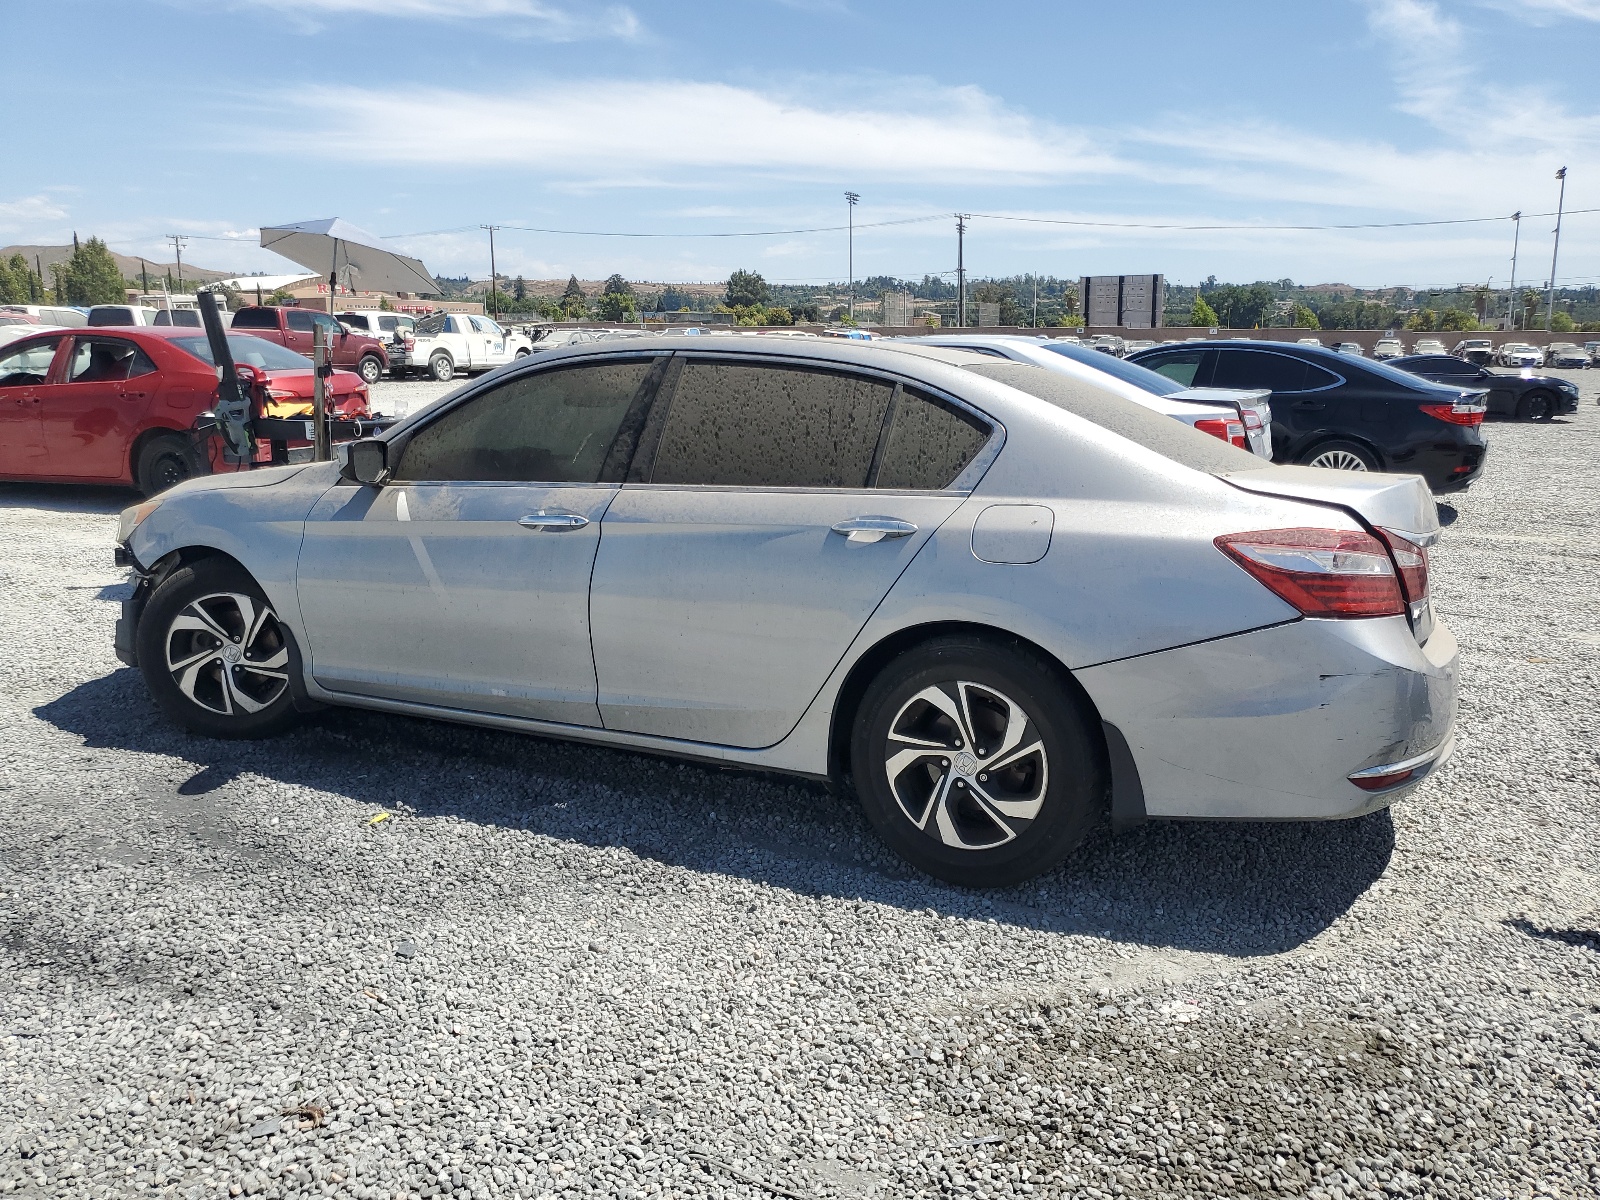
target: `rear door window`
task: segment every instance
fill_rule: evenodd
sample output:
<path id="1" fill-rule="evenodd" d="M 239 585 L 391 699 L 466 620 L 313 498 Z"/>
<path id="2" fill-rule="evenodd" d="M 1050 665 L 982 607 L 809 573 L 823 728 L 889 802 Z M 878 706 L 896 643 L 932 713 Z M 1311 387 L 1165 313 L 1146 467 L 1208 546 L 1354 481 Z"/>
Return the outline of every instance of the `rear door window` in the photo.
<path id="1" fill-rule="evenodd" d="M 1303 360 L 1287 355 L 1255 350 L 1226 348 L 1218 350 L 1211 386 L 1221 388 L 1252 389 L 1269 389 L 1275 392 L 1288 392 L 1304 390 L 1307 364 Z"/>
<path id="2" fill-rule="evenodd" d="M 894 389 L 888 382 L 830 370 L 775 364 L 751 364 L 700 360 L 685 363 L 672 394 L 654 457 L 652 483 L 762 488 L 866 488 Z"/>
<path id="3" fill-rule="evenodd" d="M 120 382 L 155 372 L 155 366 L 145 353 L 132 343 L 118 339 L 79 337 L 76 341 L 68 374 L 68 383 Z"/>
<path id="4" fill-rule="evenodd" d="M 987 424 L 961 410 L 905 387 L 897 397 L 875 482 L 878 488 L 928 490 L 941 490 L 950 486 L 986 443 L 991 433 Z"/>
<path id="5" fill-rule="evenodd" d="M 1210 360 L 1214 352 L 1206 349 L 1191 350 L 1166 352 L 1157 355 L 1139 358 L 1138 363 L 1151 369 L 1184 387 L 1206 387 L 1210 381 Z"/>
<path id="6" fill-rule="evenodd" d="M 397 480 L 425 482 L 467 481 L 569 483 L 620 481 L 628 454 L 612 455 L 625 419 L 636 408 L 656 359 L 630 359 L 625 361 L 584 365 L 518 376 L 444 414 L 408 439 L 393 477 Z"/>
<path id="7" fill-rule="evenodd" d="M 278 328 L 278 317 L 276 309 L 255 307 L 248 307 L 239 310 L 234 316 L 232 324 L 233 328 Z"/>
<path id="8" fill-rule="evenodd" d="M 1311 391 L 1338 385 L 1341 381 L 1340 377 L 1316 364 L 1305 363 L 1305 374 L 1300 387 L 1301 391 Z"/>

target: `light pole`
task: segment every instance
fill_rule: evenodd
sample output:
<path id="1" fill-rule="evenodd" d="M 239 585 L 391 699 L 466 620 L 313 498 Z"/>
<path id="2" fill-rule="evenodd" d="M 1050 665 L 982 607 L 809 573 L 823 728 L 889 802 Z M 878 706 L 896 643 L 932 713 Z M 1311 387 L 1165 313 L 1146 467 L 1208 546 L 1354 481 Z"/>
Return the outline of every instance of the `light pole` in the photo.
<path id="1" fill-rule="evenodd" d="M 1520 210 L 1512 215 L 1515 225 L 1513 254 L 1508 302 L 1508 324 L 1509 330 L 1516 330 L 1515 310 L 1517 302 L 1515 284 L 1519 242 L 1520 238 L 1520 223 L 1521 215 Z"/>
<path id="2" fill-rule="evenodd" d="M 957 326 L 964 329 L 966 322 L 966 285 L 964 269 L 964 234 L 966 226 L 966 215 L 957 213 L 956 218 L 958 237 L 958 264 L 957 268 L 958 284 L 958 303 Z"/>
<path id="3" fill-rule="evenodd" d="M 1548 292 L 1547 332 L 1553 329 L 1554 295 L 1562 213 L 1564 206 L 1564 192 L 1567 169 L 1564 165 L 1555 175 L 1560 182 L 1560 190 L 1558 204 L 1557 222 L 1554 233 L 1554 242 Z"/>
<path id="4" fill-rule="evenodd" d="M 178 271 L 178 286 L 181 294 L 183 288 L 183 280 L 181 258 L 182 245 L 189 239 L 183 235 L 170 235 L 169 239 L 173 242 L 175 249 L 176 263 Z"/>
<path id="5" fill-rule="evenodd" d="M 495 261 L 494 234 L 499 227 L 492 225 L 481 225 L 489 234 L 489 243 L 491 259 L 491 275 L 489 297 L 491 313 L 496 320 L 498 319 L 497 288 L 497 273 Z"/>
<path id="6" fill-rule="evenodd" d="M 848 210 L 847 261 L 848 265 L 849 293 L 848 297 L 849 307 L 849 318 L 853 325 L 855 321 L 855 303 L 853 273 L 853 211 L 860 199 L 859 194 L 852 191 L 845 191 L 844 196 L 847 201 Z"/>

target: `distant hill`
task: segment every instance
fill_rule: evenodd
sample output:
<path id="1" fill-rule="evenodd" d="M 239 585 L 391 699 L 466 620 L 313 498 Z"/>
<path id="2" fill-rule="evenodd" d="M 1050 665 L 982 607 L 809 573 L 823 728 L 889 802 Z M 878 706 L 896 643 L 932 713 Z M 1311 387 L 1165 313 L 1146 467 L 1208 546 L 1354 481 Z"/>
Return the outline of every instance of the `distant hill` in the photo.
<path id="1" fill-rule="evenodd" d="M 37 260 L 42 269 L 43 277 L 48 284 L 52 264 L 64 263 L 71 258 L 72 245 L 59 246 L 17 245 L 0 248 L 0 258 L 8 259 L 14 254 L 21 254 L 31 267 Z M 114 259 L 125 278 L 136 280 L 140 278 L 141 260 L 153 283 L 171 269 L 175 281 L 178 276 L 177 264 L 146 260 L 111 252 Z M 233 277 L 240 272 L 202 268 L 186 262 L 181 268 L 185 283 L 202 282 L 206 283 Z"/>

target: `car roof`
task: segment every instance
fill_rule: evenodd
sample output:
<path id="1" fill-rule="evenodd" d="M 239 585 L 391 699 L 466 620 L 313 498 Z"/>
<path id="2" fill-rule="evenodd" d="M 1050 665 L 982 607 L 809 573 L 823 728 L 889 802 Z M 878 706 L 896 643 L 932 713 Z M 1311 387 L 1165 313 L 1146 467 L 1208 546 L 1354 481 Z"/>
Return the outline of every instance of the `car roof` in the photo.
<path id="1" fill-rule="evenodd" d="M 1188 341 L 1181 343 L 1162 343 L 1129 357 L 1136 359 L 1141 356 L 1181 346 L 1184 351 L 1209 348 L 1237 350 L 1241 349 L 1274 351 L 1315 362 L 1327 362 L 1348 365 L 1349 357 L 1325 346 L 1315 346 L 1294 342 L 1270 340 L 1252 340 L 1249 346 L 1241 346 L 1240 341 L 1246 339 L 1206 339 L 1198 341 Z M 1341 342 L 1342 346 L 1356 343 Z"/>

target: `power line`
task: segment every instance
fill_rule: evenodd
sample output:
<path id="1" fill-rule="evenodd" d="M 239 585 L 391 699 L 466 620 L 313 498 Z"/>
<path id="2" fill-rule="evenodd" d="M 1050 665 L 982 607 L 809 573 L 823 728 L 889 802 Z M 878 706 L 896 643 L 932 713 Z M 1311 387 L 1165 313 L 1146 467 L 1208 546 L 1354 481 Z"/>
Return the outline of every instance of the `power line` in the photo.
<path id="1" fill-rule="evenodd" d="M 1240 223 L 1226 224 L 1195 224 L 1120 222 L 1028 217 L 996 214 L 972 213 L 971 217 L 1023 223 L 1087 227 L 1190 231 L 1220 231 L 1235 230 L 1249 232 L 1274 231 L 1320 231 L 1400 228 L 1494 223 L 1518 219 L 1516 215 L 1470 218 L 1382 222 L 1328 224 L 1272 225 Z M 1569 210 L 1566 215 L 1600 212 L 1600 208 Z M 1520 213 L 1525 217 L 1556 216 L 1555 211 L 1545 213 Z"/>

